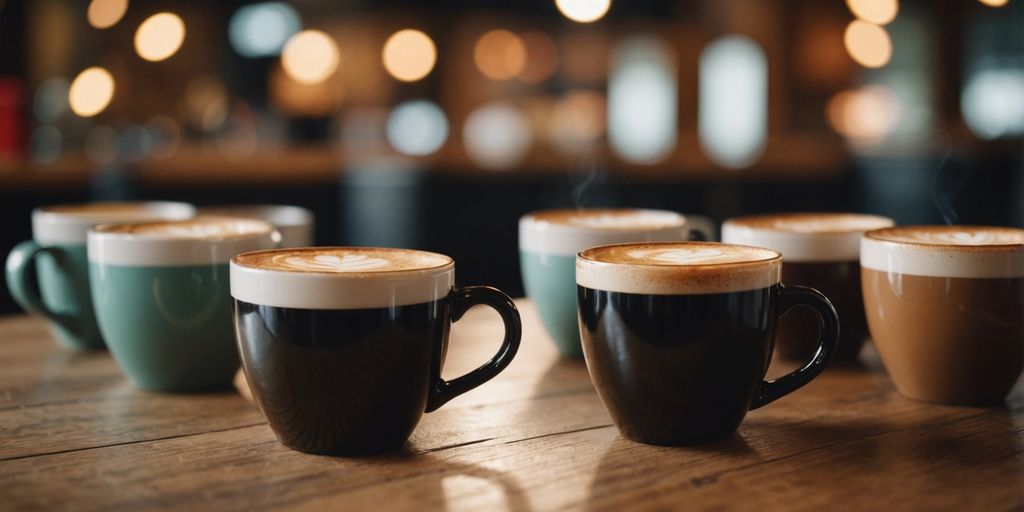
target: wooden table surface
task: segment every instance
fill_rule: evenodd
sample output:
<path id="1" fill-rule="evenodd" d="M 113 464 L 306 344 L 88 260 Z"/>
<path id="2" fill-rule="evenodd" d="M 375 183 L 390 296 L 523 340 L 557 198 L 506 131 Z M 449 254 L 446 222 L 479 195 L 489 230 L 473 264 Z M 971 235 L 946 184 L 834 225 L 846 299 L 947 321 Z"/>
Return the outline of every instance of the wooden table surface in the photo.
<path id="1" fill-rule="evenodd" d="M 805 388 L 763 409 L 751 412 L 732 440 L 696 448 L 669 448 L 640 445 L 621 438 L 592 388 L 583 362 L 559 360 L 529 301 L 519 301 L 524 320 L 524 339 L 518 357 L 501 376 L 424 417 L 403 452 L 360 458 L 313 457 L 280 446 L 255 405 L 233 392 L 192 395 L 147 393 L 133 389 L 106 352 L 78 353 L 57 347 L 41 320 L 18 316 L 0 318 L 0 510 L 117 509 L 261 510 L 269 508 L 325 510 L 551 510 L 728 509 L 751 510 L 1023 510 L 1024 495 L 1024 386 L 1018 385 L 1005 407 L 992 409 L 937 406 L 900 398 L 869 350 L 863 368 L 831 368 Z M 501 326 L 494 312 L 476 309 L 455 325 L 446 373 L 462 372 L 479 364 L 497 347 Z"/>

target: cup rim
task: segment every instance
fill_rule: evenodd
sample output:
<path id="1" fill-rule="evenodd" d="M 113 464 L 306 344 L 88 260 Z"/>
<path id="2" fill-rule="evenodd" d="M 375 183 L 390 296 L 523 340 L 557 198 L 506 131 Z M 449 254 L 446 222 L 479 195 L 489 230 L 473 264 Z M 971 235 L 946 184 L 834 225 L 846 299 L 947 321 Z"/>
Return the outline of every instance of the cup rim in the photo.
<path id="1" fill-rule="evenodd" d="M 375 276 L 382 278 L 396 276 L 411 275 L 421 273 L 442 273 L 454 268 L 454 259 L 450 256 L 435 252 L 415 249 L 357 246 L 318 246 L 310 247 L 279 248 L 244 252 L 231 258 L 230 263 L 248 272 L 273 273 L 295 276 L 319 276 L 338 279 L 352 278 L 371 279 Z M 393 269 L 370 271 L 335 272 L 314 270 L 301 270 L 268 268 L 244 264 L 240 259 L 265 254 L 280 253 L 342 251 L 375 251 L 416 253 L 444 258 L 445 262 L 438 265 L 403 269 Z"/>
<path id="2" fill-rule="evenodd" d="M 895 226 L 868 231 L 863 234 L 863 240 L 878 243 L 915 250 L 940 251 L 968 254 L 975 253 L 988 253 L 1011 252 L 1024 250 L 1024 229 L 1009 227 L 977 225 L 908 225 L 904 226 Z M 982 244 L 975 245 L 891 239 L 892 234 L 911 231 L 952 232 L 957 229 L 968 230 L 977 230 L 989 232 L 1009 232 L 1018 233 L 1022 237 L 1020 242 L 1014 243 Z"/>

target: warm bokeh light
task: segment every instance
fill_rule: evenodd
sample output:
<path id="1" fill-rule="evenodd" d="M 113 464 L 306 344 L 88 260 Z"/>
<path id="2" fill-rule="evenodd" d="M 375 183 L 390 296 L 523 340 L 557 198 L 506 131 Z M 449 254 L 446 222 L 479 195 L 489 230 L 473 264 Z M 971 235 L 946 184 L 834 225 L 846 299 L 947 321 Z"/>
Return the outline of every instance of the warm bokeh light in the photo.
<path id="1" fill-rule="evenodd" d="M 420 80 L 429 74 L 434 67 L 437 55 L 435 46 L 431 38 L 421 31 L 412 29 L 405 29 L 392 34 L 385 43 L 382 52 L 382 58 L 385 68 L 391 76 L 401 81 L 410 82 Z"/>
<path id="2" fill-rule="evenodd" d="M 1007 4 L 1009 0 L 979 0 L 979 2 L 987 6 L 992 7 L 999 7 L 1003 6 Z"/>
<path id="3" fill-rule="evenodd" d="M 611 0 L 556 0 L 555 2 L 558 9 L 567 19 L 581 23 L 588 23 L 596 21 L 605 16 L 609 9 L 611 4 Z"/>
<path id="4" fill-rule="evenodd" d="M 536 31 L 521 33 L 521 38 L 525 46 L 527 57 L 524 68 L 517 78 L 523 82 L 531 84 L 538 84 L 550 78 L 556 71 L 558 64 L 558 50 L 553 40 L 546 33 Z"/>
<path id="5" fill-rule="evenodd" d="M 848 53 L 855 61 L 863 66 L 871 68 L 878 68 L 887 64 L 892 56 L 892 42 L 886 30 L 874 24 L 860 20 L 854 20 L 848 25 L 844 35 L 844 43 Z"/>
<path id="6" fill-rule="evenodd" d="M 593 144 L 605 134 L 607 117 L 606 102 L 604 96 L 599 92 L 581 89 L 568 91 L 555 105 L 552 114 L 550 131 L 557 147 L 567 153 L 579 153 L 592 149 Z"/>
<path id="7" fill-rule="evenodd" d="M 229 23 L 229 38 L 235 51 L 246 57 L 278 56 L 286 41 L 301 29 L 301 20 L 296 10 L 285 2 L 267 2 L 242 6 L 232 16 Z"/>
<path id="8" fill-rule="evenodd" d="M 83 117 L 92 117 L 103 111 L 110 103 L 114 95 L 115 85 L 113 77 L 107 70 L 100 67 L 91 67 L 81 72 L 73 81 L 69 89 L 68 101 L 73 113 Z"/>
<path id="9" fill-rule="evenodd" d="M 122 19 L 128 8 L 128 0 L 92 0 L 89 5 L 87 11 L 87 20 L 92 27 L 99 29 L 105 29 L 114 25 Z"/>
<path id="10" fill-rule="evenodd" d="M 481 73 L 492 80 L 504 81 L 513 78 L 522 72 L 526 63 L 527 56 L 526 47 L 522 39 L 510 31 L 498 29 L 486 33 L 477 40 L 474 49 L 474 62 Z"/>
<path id="11" fill-rule="evenodd" d="M 855 143 L 862 144 L 870 144 L 879 142 L 893 131 L 901 116 L 901 110 L 899 100 L 895 93 L 887 87 L 879 85 L 870 85 L 857 89 L 840 92 L 830 100 L 827 109 L 827 118 L 831 126 L 839 133 Z"/>
<path id="12" fill-rule="evenodd" d="M 326 33 L 315 30 L 305 30 L 295 35 L 286 43 L 282 52 L 281 59 L 284 70 L 291 78 L 299 82 L 310 84 L 318 83 L 324 81 L 336 71 L 340 58 L 337 45 Z"/>
<path id="13" fill-rule="evenodd" d="M 899 9 L 898 0 L 846 0 L 847 6 L 854 15 L 862 20 L 879 25 L 884 25 L 889 23 L 895 19 Z"/>
<path id="14" fill-rule="evenodd" d="M 135 35 L 135 49 L 139 56 L 145 60 L 154 62 L 164 60 L 175 54 L 183 44 L 185 36 L 185 25 L 182 19 L 175 14 L 168 12 L 162 12 L 149 17 L 140 25 Z"/>

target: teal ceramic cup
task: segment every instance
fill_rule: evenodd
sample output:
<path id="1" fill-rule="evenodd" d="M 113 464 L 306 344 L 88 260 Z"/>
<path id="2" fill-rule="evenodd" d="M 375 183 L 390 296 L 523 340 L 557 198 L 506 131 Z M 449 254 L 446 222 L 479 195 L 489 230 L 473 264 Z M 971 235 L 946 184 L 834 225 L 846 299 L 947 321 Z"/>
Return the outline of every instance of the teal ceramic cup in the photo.
<path id="1" fill-rule="evenodd" d="M 200 216 L 186 221 L 105 225 L 96 227 L 88 234 L 88 257 L 92 297 L 100 329 L 110 351 L 121 368 L 138 388 L 156 391 L 200 391 L 229 387 L 240 363 L 233 334 L 228 264 L 231 258 L 243 252 L 275 248 L 280 242 L 280 235 L 268 222 L 241 218 Z"/>
<path id="2" fill-rule="evenodd" d="M 545 328 L 561 354 L 571 358 L 583 358 L 577 316 L 575 265 L 576 254 L 586 248 L 609 244 L 635 242 L 702 240 L 710 238 L 706 228 L 695 228 L 685 215 L 670 211 L 639 209 L 563 209 L 529 213 L 521 218 L 519 224 L 519 244 L 521 271 L 526 294 L 536 305 Z"/>
<path id="3" fill-rule="evenodd" d="M 6 281 L 11 295 L 26 312 L 40 314 L 47 318 L 53 335 L 61 345 L 78 349 L 101 349 L 105 346 L 98 327 L 90 294 L 86 244 L 87 233 L 92 227 L 103 223 L 187 219 L 195 215 L 195 208 L 189 204 L 172 202 L 98 202 L 96 203 L 60 205 L 38 208 L 32 214 L 33 239 L 17 245 L 9 254 L 6 261 Z"/>

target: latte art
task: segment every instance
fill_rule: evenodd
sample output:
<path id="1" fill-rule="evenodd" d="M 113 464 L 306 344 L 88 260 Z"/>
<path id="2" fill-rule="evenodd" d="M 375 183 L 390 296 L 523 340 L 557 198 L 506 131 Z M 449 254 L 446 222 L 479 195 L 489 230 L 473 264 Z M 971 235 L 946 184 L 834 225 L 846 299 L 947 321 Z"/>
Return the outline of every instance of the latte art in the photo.
<path id="1" fill-rule="evenodd" d="M 278 255 L 271 258 L 271 262 L 277 267 L 305 271 L 336 272 L 357 272 L 383 268 L 388 266 L 388 262 L 381 258 L 372 257 L 362 254 L 346 254 L 342 255 L 326 254 L 315 255 L 311 254 L 301 255 Z"/>
<path id="2" fill-rule="evenodd" d="M 658 263 L 682 265 L 693 264 L 722 263 L 738 261 L 744 261 L 748 258 L 744 254 L 722 252 L 722 250 L 713 248 L 696 248 L 694 249 L 643 249 L 628 251 L 627 255 L 639 262 L 648 263 Z"/>
<path id="3" fill-rule="evenodd" d="M 414 250 L 379 248 L 343 247 L 315 247 L 271 250 L 244 254 L 238 256 L 232 261 L 241 266 L 257 269 L 290 272 L 328 274 L 349 274 L 428 270 L 440 269 L 452 266 L 452 259 L 440 254 Z"/>

